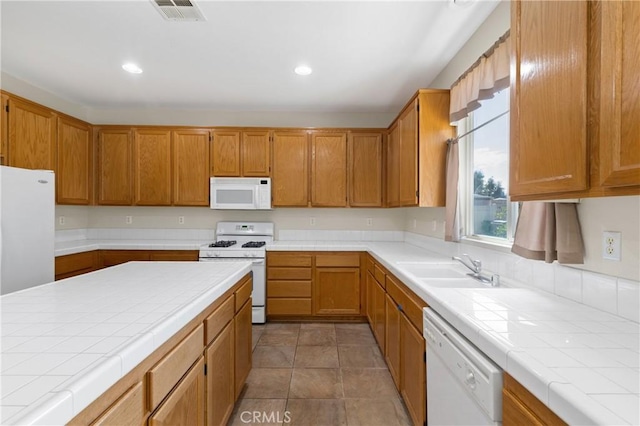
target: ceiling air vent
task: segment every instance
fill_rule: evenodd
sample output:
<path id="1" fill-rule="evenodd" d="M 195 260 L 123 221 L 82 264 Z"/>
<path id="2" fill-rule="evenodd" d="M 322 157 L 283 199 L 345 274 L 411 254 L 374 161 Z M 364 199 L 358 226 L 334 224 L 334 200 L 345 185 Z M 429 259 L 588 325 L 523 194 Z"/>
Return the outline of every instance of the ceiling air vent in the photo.
<path id="1" fill-rule="evenodd" d="M 166 20 L 175 21 L 205 21 L 205 18 L 195 3 L 189 0 L 150 0 L 154 6 Z"/>

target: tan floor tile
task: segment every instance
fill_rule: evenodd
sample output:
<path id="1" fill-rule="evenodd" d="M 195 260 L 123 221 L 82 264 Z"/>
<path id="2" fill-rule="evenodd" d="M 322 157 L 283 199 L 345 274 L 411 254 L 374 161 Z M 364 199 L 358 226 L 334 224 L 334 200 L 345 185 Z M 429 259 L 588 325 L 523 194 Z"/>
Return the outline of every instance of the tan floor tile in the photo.
<path id="1" fill-rule="evenodd" d="M 265 399 L 272 399 L 287 398 L 289 386 L 291 381 L 292 369 L 266 368 L 252 368 L 247 380 L 245 388 L 242 395 L 243 399 L 250 399 L 254 398 Z"/>
<path id="2" fill-rule="evenodd" d="M 410 426 L 411 422 L 404 406 L 400 399 L 396 398 L 375 399 L 344 399 L 345 404 L 348 426 Z"/>
<path id="3" fill-rule="evenodd" d="M 345 368 L 387 368 L 385 361 L 378 347 L 376 346 L 338 346 L 340 367 Z"/>
<path id="4" fill-rule="evenodd" d="M 255 368 L 289 368 L 293 367 L 294 358 L 296 353 L 296 346 L 258 346 L 253 350 L 252 366 Z"/>
<path id="5" fill-rule="evenodd" d="M 335 329 L 334 324 L 335 323 L 303 323 L 299 326 L 301 330 L 316 329 Z"/>
<path id="6" fill-rule="evenodd" d="M 370 345 L 372 346 L 377 344 L 370 329 L 367 324 L 336 324 L 336 336 L 338 345 Z"/>
<path id="7" fill-rule="evenodd" d="M 259 340 L 265 329 L 265 325 L 253 325 L 252 328 L 252 351 L 256 347 Z"/>
<path id="8" fill-rule="evenodd" d="M 298 342 L 298 333 L 292 333 L 288 332 L 282 333 L 276 332 L 272 332 L 269 330 L 265 330 L 258 341 L 257 346 L 296 346 Z"/>
<path id="9" fill-rule="evenodd" d="M 286 408 L 290 415 L 291 422 L 290 425 L 311 426 L 347 426 L 346 412 L 343 399 L 289 399 Z"/>
<path id="10" fill-rule="evenodd" d="M 266 331 L 270 332 L 293 333 L 297 333 L 300 329 L 300 323 L 276 322 L 270 322 L 266 324 Z"/>
<path id="11" fill-rule="evenodd" d="M 387 369 L 367 369 L 341 368 L 345 398 L 372 398 L 391 397 L 398 396 L 396 389 L 391 376 Z"/>
<path id="12" fill-rule="evenodd" d="M 298 346 L 296 350 L 294 368 L 337 368 L 340 366 L 338 356 L 337 346 Z"/>
<path id="13" fill-rule="evenodd" d="M 336 334 L 335 330 L 331 329 L 305 329 L 300 331 L 298 341 L 298 345 L 328 346 L 336 345 Z"/>
<path id="14" fill-rule="evenodd" d="M 240 399 L 236 404 L 235 409 L 228 423 L 229 426 L 237 426 L 251 424 L 257 424 L 273 426 L 276 425 L 282 425 L 285 419 L 286 399 Z"/>
<path id="15" fill-rule="evenodd" d="M 343 398 L 343 391 L 339 369 L 294 369 L 293 371 L 289 393 L 289 398 Z"/>

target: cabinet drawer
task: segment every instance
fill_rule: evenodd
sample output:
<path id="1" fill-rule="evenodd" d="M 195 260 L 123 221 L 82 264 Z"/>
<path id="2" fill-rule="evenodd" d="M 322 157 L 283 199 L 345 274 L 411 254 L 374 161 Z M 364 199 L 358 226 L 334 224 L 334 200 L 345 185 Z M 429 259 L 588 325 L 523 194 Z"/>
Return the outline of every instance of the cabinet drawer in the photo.
<path id="1" fill-rule="evenodd" d="M 311 297 L 311 281 L 267 281 L 267 296 L 275 298 L 307 298 Z"/>
<path id="2" fill-rule="evenodd" d="M 88 252 L 78 253 L 69 255 L 61 256 L 55 258 L 55 275 L 62 275 L 77 271 L 94 269 L 95 267 L 97 251 L 90 251 Z"/>
<path id="3" fill-rule="evenodd" d="M 331 254 L 320 254 L 316 255 L 316 267 L 360 267 L 360 255 L 357 251 L 353 253 Z"/>
<path id="4" fill-rule="evenodd" d="M 423 307 L 427 306 L 427 304 L 414 294 L 411 290 L 407 288 L 394 277 L 386 275 L 387 292 L 392 299 L 398 304 L 402 306 L 402 310 L 406 317 L 418 330 L 422 330 L 423 324 Z"/>
<path id="5" fill-rule="evenodd" d="M 206 346 L 223 330 L 227 323 L 233 319 L 235 312 L 235 297 L 230 296 L 210 315 L 204 320 L 206 337 L 205 346 Z"/>
<path id="6" fill-rule="evenodd" d="M 148 377 L 150 408 L 152 411 L 161 402 L 189 369 L 197 359 L 200 354 L 203 350 L 204 334 L 204 327 L 201 323 L 197 328 L 186 337 L 161 360 L 148 372 Z"/>
<path id="7" fill-rule="evenodd" d="M 366 263 L 366 267 L 367 271 L 371 273 L 373 276 L 374 272 L 374 269 L 375 265 L 373 260 L 371 256 L 369 255 L 367 255 Z"/>
<path id="8" fill-rule="evenodd" d="M 120 425 L 125 426 L 138 426 L 142 424 L 144 420 L 146 412 L 144 401 L 144 388 L 142 382 L 139 382 L 128 390 L 106 411 L 90 425 L 94 426 Z"/>
<path id="9" fill-rule="evenodd" d="M 421 301 L 419 303 L 410 297 L 406 297 L 406 301 L 403 305 L 403 310 L 405 314 L 409 320 L 418 330 L 422 330 L 423 326 L 423 308 L 427 306 L 426 302 Z"/>
<path id="10" fill-rule="evenodd" d="M 385 281 L 386 286 L 386 290 L 389 295 L 394 301 L 397 304 L 405 305 L 405 296 L 403 292 L 400 287 L 400 285 L 396 279 L 390 275 L 387 275 Z"/>
<path id="11" fill-rule="evenodd" d="M 248 279 L 235 293 L 235 312 L 238 312 L 250 297 L 252 290 L 252 279 Z"/>
<path id="12" fill-rule="evenodd" d="M 270 268 L 272 266 L 291 267 L 312 267 L 312 255 L 306 254 L 294 254 L 268 253 L 267 264 Z"/>
<path id="13" fill-rule="evenodd" d="M 269 267 L 267 273 L 268 280 L 311 280 L 312 276 L 312 272 L 311 268 L 291 268 Z"/>
<path id="14" fill-rule="evenodd" d="M 382 268 L 378 265 L 374 263 L 374 276 L 377 281 L 385 288 L 386 287 L 385 278 L 385 273 Z"/>
<path id="15" fill-rule="evenodd" d="M 267 301 L 267 315 L 311 315 L 312 310 L 311 307 L 311 298 L 285 298 L 275 299 L 269 298 Z"/>

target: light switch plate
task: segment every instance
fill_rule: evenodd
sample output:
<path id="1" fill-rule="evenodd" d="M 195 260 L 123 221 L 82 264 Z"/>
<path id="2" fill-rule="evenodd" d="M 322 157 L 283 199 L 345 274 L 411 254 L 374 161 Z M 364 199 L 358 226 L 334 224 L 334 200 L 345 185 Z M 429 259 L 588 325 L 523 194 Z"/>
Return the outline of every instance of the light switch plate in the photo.
<path id="1" fill-rule="evenodd" d="M 621 232 L 603 231 L 602 255 L 603 259 L 617 261 L 621 260 Z"/>

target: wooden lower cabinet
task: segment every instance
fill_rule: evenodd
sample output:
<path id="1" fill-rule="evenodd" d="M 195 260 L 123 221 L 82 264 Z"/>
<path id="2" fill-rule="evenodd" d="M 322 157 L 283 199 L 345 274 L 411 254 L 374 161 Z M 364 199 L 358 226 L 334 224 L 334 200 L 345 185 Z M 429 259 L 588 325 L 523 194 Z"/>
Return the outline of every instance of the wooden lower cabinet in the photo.
<path id="1" fill-rule="evenodd" d="M 360 268 L 316 268 L 314 280 L 313 305 L 313 315 L 358 315 L 361 313 L 360 304 Z"/>
<path id="2" fill-rule="evenodd" d="M 423 425 L 426 420 L 426 384 L 425 341 L 421 332 L 415 328 L 405 315 L 400 314 L 400 365 L 401 370 L 400 375 L 401 379 L 400 388 L 403 399 L 414 424 L 419 425 Z"/>
<path id="3" fill-rule="evenodd" d="M 394 300 L 387 294 L 385 295 L 386 303 L 386 316 L 385 327 L 386 331 L 385 350 L 385 359 L 391 375 L 397 388 L 401 390 L 400 375 L 401 371 L 400 370 L 401 359 L 400 320 L 401 314 Z"/>
<path id="4" fill-rule="evenodd" d="M 386 349 L 386 293 L 383 287 L 376 281 L 374 288 L 374 316 L 375 320 L 373 329 L 374 335 L 384 355 Z"/>
<path id="5" fill-rule="evenodd" d="M 502 394 L 503 395 L 502 414 L 504 426 L 519 425 L 566 425 L 566 423 L 562 420 L 544 404 L 519 383 L 508 374 L 504 372 L 504 378 Z"/>
<path id="6" fill-rule="evenodd" d="M 235 350 L 234 335 L 234 324 L 231 320 L 205 351 L 206 363 L 208 367 L 207 375 L 206 398 L 206 411 L 207 425 L 212 426 L 225 425 L 233 411 L 235 399 L 234 364 L 234 354 Z"/>
<path id="7" fill-rule="evenodd" d="M 99 253 L 100 263 L 100 267 L 104 268 L 117 265 L 131 261 L 150 261 L 149 252 L 145 250 L 100 250 Z"/>
<path id="8" fill-rule="evenodd" d="M 55 280 L 58 280 L 75 276 L 90 272 L 99 269 L 99 265 L 98 252 L 96 251 L 78 253 L 62 256 L 55 257 Z"/>
<path id="9" fill-rule="evenodd" d="M 147 410 L 145 403 L 145 395 L 143 382 L 138 382 L 126 392 L 104 413 L 92 423 L 92 426 L 106 426 L 110 425 L 131 426 L 139 426 L 145 421 Z"/>
<path id="10" fill-rule="evenodd" d="M 149 261 L 198 261 L 199 257 L 199 252 L 196 250 L 154 250 L 149 252 Z"/>
<path id="11" fill-rule="evenodd" d="M 252 363 L 252 309 L 251 300 L 250 298 L 236 314 L 235 321 L 235 399 L 238 398 L 251 369 Z"/>
<path id="12" fill-rule="evenodd" d="M 204 363 L 204 358 L 200 357 L 193 367 L 189 371 L 157 409 L 149 418 L 149 426 L 156 426 L 183 425 L 186 426 L 205 426 L 204 396 L 205 386 Z"/>

